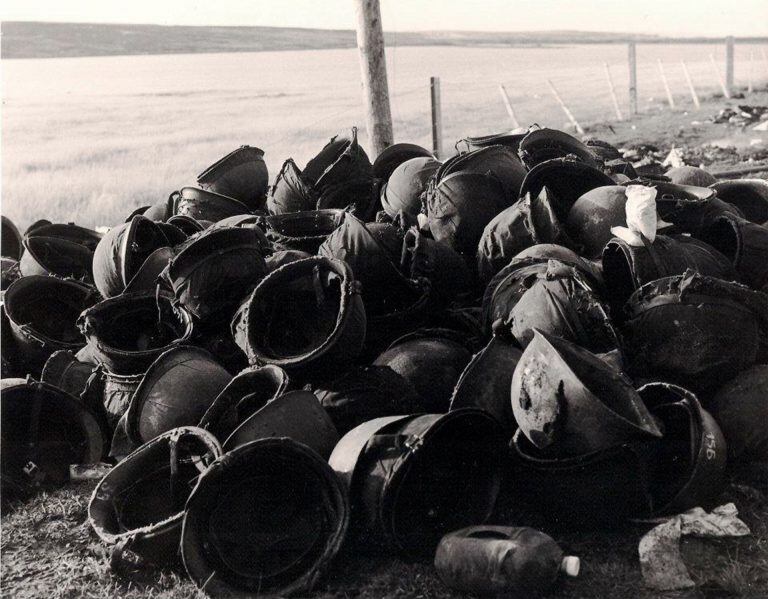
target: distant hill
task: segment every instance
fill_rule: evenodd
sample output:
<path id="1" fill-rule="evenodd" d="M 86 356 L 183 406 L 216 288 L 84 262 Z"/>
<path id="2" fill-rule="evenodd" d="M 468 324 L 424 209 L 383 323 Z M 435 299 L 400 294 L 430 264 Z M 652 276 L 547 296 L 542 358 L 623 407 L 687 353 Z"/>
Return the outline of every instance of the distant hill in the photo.
<path id="1" fill-rule="evenodd" d="M 356 46 L 355 33 L 351 30 L 335 30 L 267 27 L 207 26 L 179 26 L 29 22 L 7 21 L 0 24 L 2 58 L 38 58 L 84 56 L 153 54 L 240 52 L 350 48 Z M 515 32 L 506 33 L 487 32 L 438 31 L 386 33 L 387 45 L 410 46 L 446 45 L 469 46 L 502 46 L 583 43 L 606 43 L 633 40 L 650 43 L 668 41 L 657 36 L 575 31 Z"/>

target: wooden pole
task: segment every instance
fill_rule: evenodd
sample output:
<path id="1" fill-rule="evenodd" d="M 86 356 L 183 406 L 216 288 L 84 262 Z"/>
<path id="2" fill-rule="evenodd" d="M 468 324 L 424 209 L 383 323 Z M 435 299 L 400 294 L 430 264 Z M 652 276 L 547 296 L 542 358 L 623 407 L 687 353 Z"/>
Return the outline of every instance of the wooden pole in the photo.
<path id="1" fill-rule="evenodd" d="M 726 87 L 730 95 L 734 90 L 734 37 L 729 35 L 726 39 Z"/>
<path id="2" fill-rule="evenodd" d="M 364 106 L 366 110 L 366 122 L 368 134 L 374 157 L 393 142 L 393 131 L 388 89 L 384 43 L 379 0 L 354 0 L 357 23 L 357 39 L 362 75 Z"/>
<path id="3" fill-rule="evenodd" d="M 514 128 L 516 129 L 521 127 L 512 106 L 505 88 L 503 84 L 500 84 L 499 87 L 506 109 L 511 120 Z"/>
<path id="4" fill-rule="evenodd" d="M 713 54 L 709 54 L 710 62 L 714 73 L 723 93 L 724 97 L 730 99 L 730 94 L 723 80 L 718 68 Z"/>
<path id="5" fill-rule="evenodd" d="M 433 153 L 438 159 L 442 154 L 443 143 L 442 130 L 442 115 L 441 108 L 440 81 L 439 77 L 430 77 L 431 104 L 432 129 Z"/>
<path id="6" fill-rule="evenodd" d="M 761 48 L 761 52 L 765 68 L 766 68 L 766 72 L 768 72 L 768 56 L 766 53 L 765 49 Z"/>
<path id="7" fill-rule="evenodd" d="M 754 53 L 751 49 L 749 55 L 748 80 L 748 84 L 747 93 L 753 93 L 754 90 L 753 85 L 754 58 Z"/>
<path id="8" fill-rule="evenodd" d="M 637 82 L 636 59 L 636 47 L 635 42 L 629 42 L 628 47 L 629 75 L 629 90 L 630 112 L 630 118 L 638 113 L 637 99 Z"/>
<path id="9" fill-rule="evenodd" d="M 609 89 L 617 120 L 622 121 L 623 117 L 621 112 L 616 94 L 615 89 L 610 70 L 608 63 L 604 61 L 604 66 Z"/>
<path id="10" fill-rule="evenodd" d="M 691 78 L 685 61 L 681 61 L 681 63 L 685 76 L 695 107 L 699 110 L 701 107 L 699 99 Z"/>
<path id="11" fill-rule="evenodd" d="M 675 104 L 665 73 L 664 69 L 663 64 L 660 59 L 657 59 L 657 63 L 659 71 L 662 81 L 667 97 L 668 103 L 671 109 L 675 109 Z"/>
<path id="12" fill-rule="evenodd" d="M 581 135 L 585 133 L 583 129 L 577 121 L 570 110 L 561 98 L 555 87 L 549 79 L 547 79 L 547 83 L 551 91 L 555 98 L 574 127 L 577 133 Z"/>

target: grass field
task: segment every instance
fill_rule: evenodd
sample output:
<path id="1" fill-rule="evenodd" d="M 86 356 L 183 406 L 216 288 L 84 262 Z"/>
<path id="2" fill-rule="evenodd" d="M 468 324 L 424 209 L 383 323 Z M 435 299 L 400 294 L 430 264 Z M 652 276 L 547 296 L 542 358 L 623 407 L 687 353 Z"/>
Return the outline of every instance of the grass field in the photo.
<path id="1" fill-rule="evenodd" d="M 2 593 L 4 597 L 91 598 L 116 597 L 131 599 L 143 597 L 179 599 L 198 595 L 196 589 L 181 570 L 160 571 L 144 568 L 117 578 L 109 572 L 109 550 L 100 543 L 87 521 L 87 504 L 93 484 L 81 483 L 15 506 L 2 520 Z M 546 596 L 561 599 L 583 599 L 745 597 L 757 599 L 768 596 L 768 481 L 736 478 L 722 495 L 722 502 L 734 501 L 753 534 L 737 539 L 705 539 L 683 538 L 682 556 L 698 589 L 661 595 L 643 588 L 636 545 L 650 525 L 637 525 L 622 531 L 588 533 L 546 529 L 568 553 L 582 557 L 582 572 L 579 578 L 566 581 L 550 591 Z M 459 598 L 465 595 L 450 592 L 441 582 L 430 563 L 409 564 L 392 557 L 365 557 L 350 549 L 336 559 L 328 578 L 312 596 L 317 599 L 397 597 L 423 599 Z M 515 513 L 513 501 L 502 502 L 494 522 L 536 526 L 535 520 L 521 520 Z"/>
<path id="2" fill-rule="evenodd" d="M 24 228 L 38 218 L 109 226 L 123 220 L 134 208 L 158 201 L 183 185 L 193 184 L 198 173 L 222 155 L 244 143 L 263 147 L 272 177 L 288 156 L 303 165 L 334 133 L 360 125 L 362 143 L 367 146 L 360 97 L 360 80 L 356 49 L 317 51 L 3 60 L 2 163 L 2 211 Z M 441 76 L 445 151 L 453 151 L 453 142 L 463 137 L 509 129 L 510 124 L 497 85 L 504 82 L 521 122 L 560 127 L 566 120 L 544 83 L 551 78 L 577 117 L 585 124 L 614 119 L 602 62 L 610 63 L 622 107 L 627 107 L 626 45 L 603 44 L 528 48 L 391 47 L 387 54 L 396 141 L 410 141 L 431 147 L 429 76 Z M 650 44 L 638 46 L 638 78 L 641 110 L 654 115 L 664 103 L 656 62 L 659 57 L 667 63 L 667 75 L 676 94 L 680 113 L 691 108 L 679 60 L 684 57 L 703 97 L 717 89 L 708 56 L 712 52 L 723 65 L 723 46 Z M 741 44 L 736 46 L 736 83 L 746 86 L 751 48 L 755 83 L 768 82 L 768 66 L 761 61 L 760 47 Z M 713 108 L 709 105 L 696 118 L 711 116 Z M 615 140 L 607 129 L 599 135 Z"/>

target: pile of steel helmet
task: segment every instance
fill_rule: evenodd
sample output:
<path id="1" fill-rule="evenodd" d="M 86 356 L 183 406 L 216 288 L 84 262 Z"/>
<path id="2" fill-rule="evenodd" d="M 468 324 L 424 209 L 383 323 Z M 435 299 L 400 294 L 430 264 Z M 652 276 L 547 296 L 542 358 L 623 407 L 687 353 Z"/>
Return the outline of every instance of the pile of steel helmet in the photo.
<path id="1" fill-rule="evenodd" d="M 135 212 L 103 234 L 74 225 L 38 221 L 23 234 L 2 217 L 2 494 L 5 501 L 66 482 L 69 464 L 107 461 L 115 464 L 93 493 L 88 513 L 95 533 L 113 548 L 113 564 L 118 571 L 128 550 L 157 565 L 182 561 L 191 579 L 210 596 L 307 592 L 321 579 L 343 544 L 361 551 L 397 553 L 406 559 L 431 559 L 444 534 L 488 521 L 501 493 L 512 493 L 512 519 L 529 514 L 588 528 L 708 506 L 719 495 L 726 464 L 768 462 L 768 182 L 752 180 L 714 181 L 698 168 L 676 169 L 668 177 L 639 174 L 605 141 L 580 141 L 561 131 L 534 128 L 524 135 L 504 134 L 462 139 L 460 152 L 443 163 L 415 144 L 394 144 L 372 163 L 353 132 L 332 139 L 303 169 L 288 158 L 270 188 L 262 150 L 244 145 L 212 165 L 191 185 Z M 611 230 L 624 224 L 628 185 L 654 187 L 660 227 L 654 240 L 632 245 Z"/>

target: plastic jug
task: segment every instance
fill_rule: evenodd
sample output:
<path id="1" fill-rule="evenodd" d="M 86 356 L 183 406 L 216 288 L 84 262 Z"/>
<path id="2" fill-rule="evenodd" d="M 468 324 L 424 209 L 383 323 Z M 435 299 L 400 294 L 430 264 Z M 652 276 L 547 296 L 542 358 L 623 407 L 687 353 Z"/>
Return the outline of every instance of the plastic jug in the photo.
<path id="1" fill-rule="evenodd" d="M 545 591 L 555 584 L 560 573 L 573 577 L 579 575 L 580 561 L 578 557 L 566 556 L 553 539 L 544 533 L 528 527 L 474 526 L 449 533 L 443 537 L 436 551 L 435 564 L 439 575 L 445 584 L 453 589 L 476 593 L 519 593 L 521 597 Z"/>

